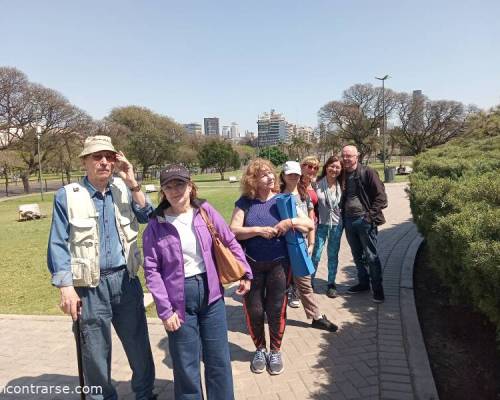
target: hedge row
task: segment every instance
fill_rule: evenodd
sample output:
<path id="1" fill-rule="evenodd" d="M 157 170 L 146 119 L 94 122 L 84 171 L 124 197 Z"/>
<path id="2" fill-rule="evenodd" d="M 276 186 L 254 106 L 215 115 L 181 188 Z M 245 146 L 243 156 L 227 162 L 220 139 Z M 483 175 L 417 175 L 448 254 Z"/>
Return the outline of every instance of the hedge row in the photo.
<path id="1" fill-rule="evenodd" d="M 485 314 L 496 326 L 500 335 L 500 133 L 495 136 L 487 135 L 464 138 L 419 155 L 414 161 L 414 172 L 410 177 L 410 203 L 415 222 L 428 243 L 432 262 L 443 283 L 450 288 L 455 301 L 464 302 L 471 304 Z"/>

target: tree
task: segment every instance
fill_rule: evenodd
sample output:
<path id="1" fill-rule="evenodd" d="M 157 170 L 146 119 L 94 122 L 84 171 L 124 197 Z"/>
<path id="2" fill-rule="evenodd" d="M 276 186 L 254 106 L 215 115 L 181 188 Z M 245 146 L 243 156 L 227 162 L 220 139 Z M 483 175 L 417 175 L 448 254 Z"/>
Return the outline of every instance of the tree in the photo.
<path id="1" fill-rule="evenodd" d="M 22 72 L 14 68 L 6 67 L 0 67 L 0 149 L 5 149 L 9 147 L 16 138 L 22 136 L 23 128 L 35 122 L 35 117 L 30 102 L 29 82 L 27 76 Z"/>
<path id="2" fill-rule="evenodd" d="M 397 112 L 401 124 L 399 133 L 401 140 L 401 145 L 409 154 L 414 155 L 418 154 L 429 148 L 446 143 L 447 141 L 464 133 L 466 119 L 469 113 L 461 102 L 442 100 L 432 101 L 425 96 L 421 96 L 417 99 L 407 94 L 403 93 L 398 96 L 398 105 Z"/>
<path id="3" fill-rule="evenodd" d="M 69 182 L 70 180 L 71 166 L 81 150 L 81 145 L 84 139 L 85 133 L 91 122 L 91 118 L 83 111 L 71 104 L 66 98 L 56 91 L 33 83 L 31 87 L 33 104 L 35 105 L 38 118 L 37 122 L 24 130 L 22 138 L 16 142 L 16 146 L 21 152 L 26 168 L 21 176 L 25 190 L 29 193 L 29 175 L 37 170 L 38 156 L 43 164 L 55 155 L 63 160 L 63 168 Z M 41 126 L 40 137 L 40 155 L 38 151 L 36 129 L 36 125 Z"/>
<path id="4" fill-rule="evenodd" d="M 287 160 L 300 160 L 310 153 L 312 147 L 312 143 L 306 142 L 302 137 L 293 137 L 290 143 L 286 146 L 288 155 Z"/>
<path id="5" fill-rule="evenodd" d="M 20 160 L 19 156 L 15 151 L 9 150 L 0 150 L 0 174 L 4 177 L 5 183 L 5 192 L 8 197 L 9 181 L 12 175 L 19 172 L 22 167 L 22 164 Z"/>
<path id="6" fill-rule="evenodd" d="M 338 101 L 332 101 L 323 106 L 318 113 L 321 122 L 339 134 L 342 139 L 355 145 L 360 153 L 360 160 L 364 159 L 366 155 L 371 153 L 375 150 L 373 147 L 376 134 L 376 128 L 382 128 L 384 112 L 382 105 L 382 88 L 375 88 L 370 84 L 356 84 L 343 92 L 342 100 Z M 384 97 L 385 111 L 386 118 L 389 118 L 396 106 L 397 94 L 389 89 L 385 89 Z"/>
<path id="7" fill-rule="evenodd" d="M 53 157 L 61 157 L 65 154 L 67 159 L 74 158 L 76 152 L 74 143 L 81 140 L 81 136 L 91 120 L 89 116 L 74 106 L 58 92 L 38 84 L 31 83 L 24 73 L 14 68 L 0 67 L 0 149 L 7 149 L 16 151 L 23 166 L 20 174 L 25 192 L 30 193 L 29 176 L 37 170 L 39 160 L 44 164 Z M 40 154 L 38 154 L 38 140 L 36 130 L 37 126 L 41 128 L 40 137 Z M 69 180 L 69 171 L 66 172 Z"/>
<path id="8" fill-rule="evenodd" d="M 142 173 L 143 177 L 147 175 L 150 167 L 155 165 L 159 166 L 167 162 L 172 162 L 176 160 L 177 150 L 180 144 L 185 131 L 183 127 L 168 117 L 155 113 L 147 108 L 136 106 L 126 106 L 128 107 L 114 108 L 106 119 L 109 122 L 113 122 L 122 125 L 125 129 L 127 140 L 126 154 L 129 158 L 138 162 L 142 169 Z"/>
<path id="9" fill-rule="evenodd" d="M 231 142 L 217 139 L 209 141 L 202 146 L 198 155 L 199 163 L 201 169 L 210 168 L 215 168 L 220 174 L 222 180 L 224 180 L 224 172 L 230 168 L 234 169 L 238 169 L 240 165 L 240 161 L 238 153 L 233 148 Z"/>
<path id="10" fill-rule="evenodd" d="M 190 169 L 194 168 L 198 162 L 198 154 L 195 148 L 187 144 L 183 144 L 178 147 L 176 158 L 177 156 L 176 161 L 183 165 L 184 165 Z"/>
<path id="11" fill-rule="evenodd" d="M 240 160 L 241 164 L 246 165 L 251 159 L 255 158 L 256 154 L 256 150 L 255 148 L 248 145 L 244 145 L 240 144 L 234 146 L 235 151 L 238 153 Z"/>
<path id="12" fill-rule="evenodd" d="M 276 166 L 284 164 L 288 159 L 288 156 L 276 146 L 272 147 L 269 147 L 260 149 L 259 154 L 259 158 L 264 158 L 270 160 L 273 165 Z"/>
<path id="13" fill-rule="evenodd" d="M 500 104 L 488 111 L 476 112 L 470 115 L 467 121 L 467 131 L 466 136 L 469 137 L 480 138 L 484 138 L 496 136 L 500 136 Z"/>

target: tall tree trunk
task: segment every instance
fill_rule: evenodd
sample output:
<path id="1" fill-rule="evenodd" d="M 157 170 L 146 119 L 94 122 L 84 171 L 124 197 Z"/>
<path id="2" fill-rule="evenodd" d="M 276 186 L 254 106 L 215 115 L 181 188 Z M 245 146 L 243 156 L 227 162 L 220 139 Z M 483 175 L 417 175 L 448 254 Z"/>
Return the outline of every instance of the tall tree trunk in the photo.
<path id="1" fill-rule="evenodd" d="M 68 184 L 71 182 L 71 167 L 66 167 L 65 170 L 66 176 L 66 180 Z"/>
<path id="2" fill-rule="evenodd" d="M 9 186 L 9 182 L 8 173 L 9 172 L 5 171 L 5 191 L 7 198 L 9 194 L 8 190 Z"/>
<path id="3" fill-rule="evenodd" d="M 30 175 L 25 172 L 21 174 L 22 184 L 23 182 L 24 193 L 29 194 L 30 192 L 29 176 Z"/>

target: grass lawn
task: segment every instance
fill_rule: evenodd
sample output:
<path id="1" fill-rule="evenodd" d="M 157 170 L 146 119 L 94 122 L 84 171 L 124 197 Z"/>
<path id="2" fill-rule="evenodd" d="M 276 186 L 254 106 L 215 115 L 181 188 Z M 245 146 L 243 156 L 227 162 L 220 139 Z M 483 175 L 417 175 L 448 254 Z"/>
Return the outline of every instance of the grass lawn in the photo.
<path id="1" fill-rule="evenodd" d="M 46 194 L 42 203 L 38 195 L 9 200 L 0 203 L 0 252 L 2 256 L 0 260 L 0 313 L 21 314 L 61 314 L 58 306 L 59 300 L 59 291 L 50 285 L 50 276 L 46 264 L 46 252 L 51 219 L 53 194 Z M 227 221 L 230 217 L 236 200 L 239 196 L 239 185 L 227 183 L 228 187 L 203 187 L 200 183 L 199 198 L 205 198 L 218 209 Z M 33 221 L 17 222 L 18 206 L 27 203 L 38 203 L 47 218 Z M 148 315 L 157 315 L 154 311 L 148 309 Z M 156 196 L 152 196 L 153 203 L 157 201 Z M 141 232 L 145 228 L 141 225 Z"/>
<path id="2" fill-rule="evenodd" d="M 39 195 L 0 202 L 0 251 L 2 256 L 0 260 L 0 313 L 37 314 L 56 314 L 60 312 L 57 306 L 58 302 L 58 294 L 55 289 L 50 286 L 50 275 L 46 266 L 46 252 L 48 236 L 51 220 L 51 214 L 53 195 L 48 193 L 44 197 L 45 201 L 41 202 Z M 17 222 L 18 212 L 18 205 L 28 203 L 38 203 L 43 211 L 48 217 L 40 220 L 21 222 Z"/>

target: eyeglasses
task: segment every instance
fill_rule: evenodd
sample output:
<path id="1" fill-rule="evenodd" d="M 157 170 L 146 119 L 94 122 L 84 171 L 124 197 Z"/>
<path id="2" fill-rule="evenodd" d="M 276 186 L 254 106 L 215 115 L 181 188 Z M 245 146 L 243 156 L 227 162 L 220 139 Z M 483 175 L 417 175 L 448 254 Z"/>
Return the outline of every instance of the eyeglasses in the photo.
<path id="1" fill-rule="evenodd" d="M 271 171 L 262 171 L 259 175 L 259 179 L 261 179 L 265 177 L 270 177 L 268 176 L 274 177 L 274 173 Z"/>
<path id="2" fill-rule="evenodd" d="M 111 152 L 106 152 L 108 153 L 95 153 L 91 154 L 92 159 L 95 161 L 99 161 L 104 157 L 108 162 L 112 162 L 116 161 L 116 154 Z"/>
<path id="3" fill-rule="evenodd" d="M 316 171 L 319 170 L 319 166 L 315 166 L 310 164 L 305 164 L 304 166 L 308 168 L 309 169 Z"/>
<path id="4" fill-rule="evenodd" d="M 358 157 L 359 156 L 355 154 L 351 155 L 343 154 L 342 157 L 344 159 L 350 159 Z"/>
<path id="5" fill-rule="evenodd" d="M 176 183 L 168 184 L 161 187 L 162 189 L 162 190 L 170 192 L 175 191 L 182 191 L 186 188 L 187 184 L 187 182 L 178 182 Z"/>

